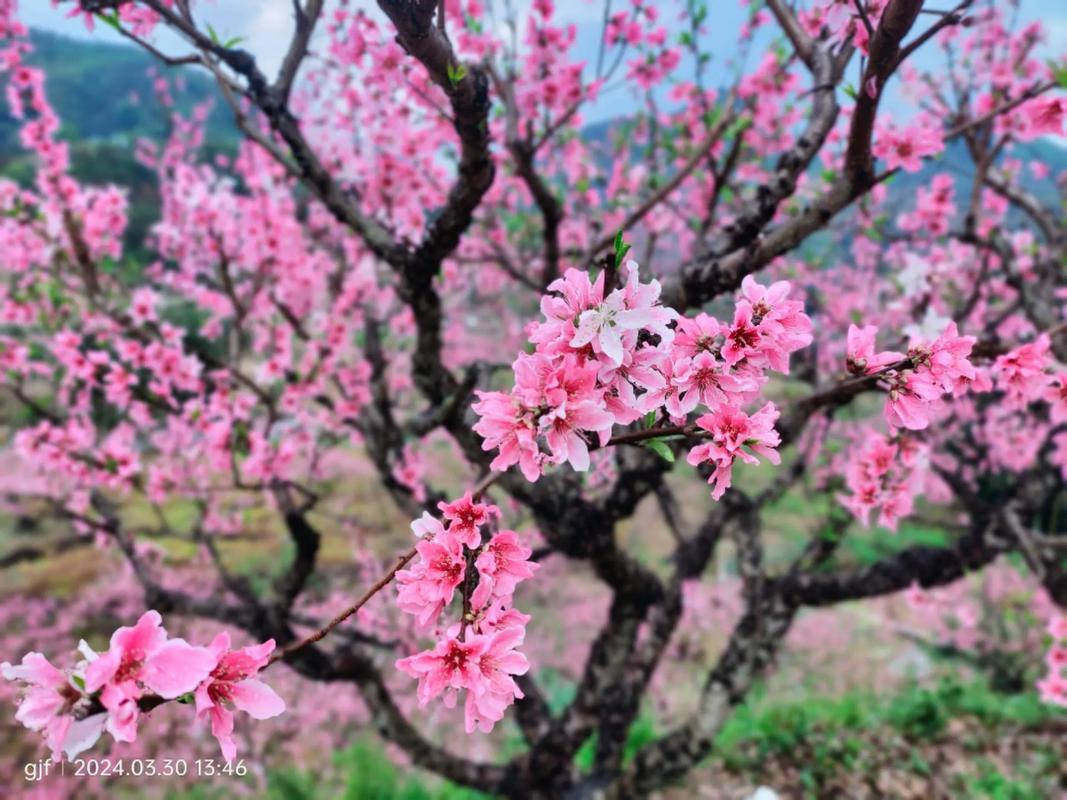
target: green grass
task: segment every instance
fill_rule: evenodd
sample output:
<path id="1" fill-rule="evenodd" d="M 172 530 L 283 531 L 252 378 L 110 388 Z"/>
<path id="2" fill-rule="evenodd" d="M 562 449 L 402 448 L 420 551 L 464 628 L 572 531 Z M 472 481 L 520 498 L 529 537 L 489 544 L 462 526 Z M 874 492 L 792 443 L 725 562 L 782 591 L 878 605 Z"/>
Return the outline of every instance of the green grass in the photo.
<path id="1" fill-rule="evenodd" d="M 982 731 L 1035 729 L 1062 713 L 1040 702 L 1033 692 L 1009 695 L 993 692 L 985 682 L 962 683 L 947 679 L 931 688 L 912 685 L 890 697 L 858 692 L 834 699 L 816 697 L 783 704 L 767 704 L 757 695 L 737 711 L 720 734 L 709 763 L 721 763 L 730 770 L 758 776 L 769 760 L 776 759 L 795 765 L 806 796 L 817 797 L 834 778 L 863 769 L 870 753 L 889 732 L 913 747 L 905 758 L 908 772 L 927 777 L 933 770 L 922 754 L 922 743 L 949 740 L 951 720 L 967 717 L 978 721 Z M 1049 762 L 1048 755 L 1039 753 L 1035 760 L 1014 765 L 1012 776 L 978 760 L 979 770 L 963 779 L 967 785 L 967 797 L 986 797 L 1004 800 L 1039 797 L 1049 775 L 1056 774 L 1056 765 Z M 980 749 L 981 742 L 965 738 L 957 744 Z"/>
<path id="2" fill-rule="evenodd" d="M 909 522 L 903 522 L 896 533 L 877 527 L 867 531 L 858 532 L 854 531 L 842 541 L 842 552 L 860 565 L 865 566 L 910 547 L 918 545 L 937 547 L 945 546 L 950 538 L 942 529 Z"/>
<path id="3" fill-rule="evenodd" d="M 636 719 L 629 729 L 623 752 L 623 764 L 628 763 L 641 748 L 655 740 L 660 734 L 652 718 L 643 714 Z M 596 736 L 594 735 L 584 743 L 575 755 L 575 762 L 582 771 L 589 771 L 594 765 L 596 746 Z"/>
<path id="4" fill-rule="evenodd" d="M 783 704 L 766 704 L 757 696 L 737 710 L 718 737 L 715 752 L 717 756 L 740 767 L 746 764 L 752 745 L 761 756 L 785 755 L 814 737 L 821 737 L 888 726 L 907 738 L 917 740 L 932 738 L 942 733 L 951 719 L 963 716 L 975 717 L 989 727 L 1011 724 L 1034 727 L 1057 716 L 1058 711 L 1040 701 L 1034 692 L 1009 695 L 993 692 L 984 681 L 966 683 L 945 679 L 932 688 L 911 685 L 890 697 L 854 691 L 839 698 L 811 698 Z"/>

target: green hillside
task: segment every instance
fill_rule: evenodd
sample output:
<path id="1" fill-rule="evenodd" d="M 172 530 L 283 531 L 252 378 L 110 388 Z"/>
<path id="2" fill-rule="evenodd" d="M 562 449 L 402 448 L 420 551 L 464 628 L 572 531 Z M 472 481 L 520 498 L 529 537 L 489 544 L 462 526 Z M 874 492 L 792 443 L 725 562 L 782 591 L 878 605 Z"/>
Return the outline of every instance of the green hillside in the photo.
<path id="1" fill-rule="evenodd" d="M 47 74 L 46 91 L 63 122 L 63 135 L 70 140 L 110 140 L 127 146 L 139 137 L 162 138 L 167 134 L 168 117 L 153 91 L 153 71 L 170 79 L 175 100 L 180 110 L 187 111 L 205 100 L 217 98 L 208 122 L 207 139 L 220 142 L 232 141 L 237 133 L 211 78 L 187 66 L 176 71 L 161 65 L 147 53 L 133 47 L 74 39 L 35 30 L 30 36 L 34 50 L 26 60 L 31 64 L 44 68 Z M 0 114 L 0 159 L 9 158 L 18 151 L 18 121 Z M 184 87 L 181 91 L 173 88 L 177 78 Z"/>
<path id="2" fill-rule="evenodd" d="M 30 33 L 34 50 L 26 61 L 45 70 L 47 95 L 62 120 L 61 136 L 72 144 L 72 173 L 82 182 L 99 185 L 111 182 L 129 189 L 129 225 L 126 237 L 127 256 L 143 264 L 149 257 L 143 246 L 150 225 L 158 219 L 160 203 L 154 174 L 134 159 L 133 146 L 140 137 L 160 141 L 168 134 L 169 116 L 153 89 L 154 74 L 168 78 L 177 109 L 187 113 L 203 101 L 214 101 L 205 132 L 209 150 L 232 151 L 239 135 L 212 79 L 190 68 L 170 72 L 146 53 L 132 47 L 79 40 L 35 30 Z M 0 173 L 25 185 L 32 181 L 35 170 L 32 157 L 23 150 L 18 140 L 19 122 L 0 110 Z"/>

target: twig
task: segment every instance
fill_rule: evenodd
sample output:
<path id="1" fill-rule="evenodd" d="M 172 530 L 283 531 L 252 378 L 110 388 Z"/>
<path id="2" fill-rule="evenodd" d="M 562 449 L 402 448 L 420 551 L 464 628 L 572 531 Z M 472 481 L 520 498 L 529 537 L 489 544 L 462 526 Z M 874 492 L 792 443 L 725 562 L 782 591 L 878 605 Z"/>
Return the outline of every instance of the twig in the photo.
<path id="1" fill-rule="evenodd" d="M 355 603 L 344 610 L 336 616 L 322 628 L 302 640 L 287 646 L 275 652 L 268 663 L 267 667 L 322 639 L 337 627 L 357 612 L 375 595 L 391 582 L 396 575 L 417 553 L 416 546 L 412 546 L 409 550 L 402 554 L 392 568 L 365 592 Z"/>

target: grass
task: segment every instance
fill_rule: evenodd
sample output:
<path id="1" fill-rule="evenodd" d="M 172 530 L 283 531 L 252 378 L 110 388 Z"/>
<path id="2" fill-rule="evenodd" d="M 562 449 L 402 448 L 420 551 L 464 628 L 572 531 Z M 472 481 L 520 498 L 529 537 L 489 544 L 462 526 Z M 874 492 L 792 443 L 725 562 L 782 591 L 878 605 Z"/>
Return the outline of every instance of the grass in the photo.
<path id="1" fill-rule="evenodd" d="M 850 535 L 842 541 L 842 552 L 863 567 L 888 556 L 913 546 L 919 545 L 937 547 L 945 546 L 950 540 L 944 530 L 916 523 L 903 522 L 896 534 L 877 527 L 865 536 Z"/>
<path id="2" fill-rule="evenodd" d="M 660 734 L 655 723 L 652 718 L 646 715 L 640 715 L 631 726 L 627 734 L 627 739 L 623 752 L 623 764 L 628 763 L 642 747 L 654 741 Z M 575 762 L 582 771 L 589 771 L 594 765 L 596 747 L 596 734 L 587 740 L 575 755 Z"/>
<path id="3" fill-rule="evenodd" d="M 1011 724 L 1027 727 L 1036 727 L 1062 714 L 1040 701 L 1034 692 L 1010 695 L 995 693 L 982 680 L 964 683 L 946 678 L 932 688 L 913 684 L 889 698 L 864 692 L 851 692 L 839 698 L 811 698 L 787 703 L 767 704 L 757 695 L 738 710 L 720 733 L 716 745 L 716 756 L 743 767 L 753 746 L 761 757 L 786 754 L 815 736 L 824 736 L 887 726 L 910 740 L 930 739 L 944 733 L 951 719 L 963 716 L 973 717 L 991 728 Z"/>
<path id="4" fill-rule="evenodd" d="M 1039 732 L 1063 714 L 1041 702 L 1033 692 L 1011 695 L 997 694 L 982 681 L 963 683 L 947 678 L 931 688 L 913 684 L 891 697 L 855 692 L 835 699 L 811 698 L 796 702 L 769 704 L 757 696 L 739 709 L 720 733 L 708 764 L 721 764 L 732 772 L 761 777 L 771 761 L 787 764 L 801 784 L 805 797 L 820 797 L 839 789 L 846 776 L 875 776 L 886 768 L 877 761 L 888 756 L 893 770 L 922 778 L 933 775 L 931 760 L 945 761 L 945 748 L 955 748 L 950 757 L 960 769 L 958 779 L 963 796 L 1009 800 L 1044 797 L 1058 772 L 1054 735 L 1048 748 L 1038 743 L 1028 757 L 1009 764 L 994 764 L 983 755 L 992 741 L 1016 740 L 1019 732 Z"/>

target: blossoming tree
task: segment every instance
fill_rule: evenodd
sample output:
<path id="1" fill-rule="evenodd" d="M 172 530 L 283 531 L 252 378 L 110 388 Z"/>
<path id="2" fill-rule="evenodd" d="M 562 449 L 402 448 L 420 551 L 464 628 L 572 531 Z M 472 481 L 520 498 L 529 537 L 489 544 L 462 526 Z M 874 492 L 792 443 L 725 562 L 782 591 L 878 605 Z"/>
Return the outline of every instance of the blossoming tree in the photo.
<path id="1" fill-rule="evenodd" d="M 720 66 L 704 50 L 710 10 L 701 2 L 606 4 L 597 63 L 575 61 L 575 32 L 549 0 L 535 0 L 525 16 L 480 0 L 379 0 L 375 13 L 347 1 L 293 0 L 293 30 L 276 76 L 202 22 L 192 0 L 79 0 L 64 4 L 90 26 L 106 24 L 171 68 L 208 70 L 246 139 L 233 159 L 200 157 L 203 114 L 173 115 L 171 138 L 138 153 L 158 174 L 163 213 L 149 240 L 158 260 L 120 270 L 127 204 L 122 190 L 76 182 L 42 73 L 24 62 L 29 46 L 14 0 L 0 0 L 0 59 L 8 106 L 38 167 L 32 188 L 0 180 L 0 243 L 3 387 L 25 412 L 9 446 L 19 468 L 42 477 L 37 491 L 87 540 L 122 553 L 150 609 L 98 654 L 85 646 L 59 668 L 38 652 L 3 670 L 27 689 L 17 715 L 62 758 L 89 748 L 102 733 L 129 742 L 159 703 L 183 700 L 209 722 L 227 760 L 234 758 L 234 708 L 262 720 L 286 709 L 259 674 L 279 661 L 311 679 L 352 684 L 380 730 L 418 765 L 462 784 L 512 797 L 640 797 L 683 776 L 711 750 L 717 731 L 768 667 L 801 609 L 950 584 L 1014 551 L 1053 604 L 1067 605 L 1067 576 L 1056 512 L 1067 472 L 1067 337 L 1063 312 L 1067 229 L 1056 207 L 1056 177 L 1016 146 L 1064 128 L 1064 64 L 1039 60 L 1040 26 L 1014 28 L 993 3 L 925 10 L 922 0 L 750 4 L 736 63 Z M 382 567 L 376 584 L 346 591 L 351 605 L 328 624 L 302 615 L 330 523 L 316 511 L 346 485 L 349 452 L 365 453 L 383 489 L 412 522 L 415 545 Z M 682 722 L 623 761 L 624 743 L 684 611 L 684 589 L 729 549 L 743 584 L 744 611 Z M 523 649 L 528 617 L 514 602 L 547 559 L 586 564 L 613 597 L 568 704 L 552 708 Z M 136 500 L 162 511 L 176 497 L 194 502 L 193 538 L 217 573 L 217 590 L 201 595 L 169 582 L 121 511 Z M 394 696 L 403 676 L 421 705 L 464 703 L 454 722 L 476 737 L 511 715 L 526 747 L 506 760 L 476 762 L 432 741 Z M 951 544 L 907 547 L 862 569 L 837 560 L 838 544 L 876 518 L 886 537 L 918 502 L 951 510 Z M 257 505 L 272 509 L 292 539 L 292 559 L 258 585 L 233 574 L 216 546 Z M 827 521 L 784 569 L 765 559 L 765 509 L 797 485 L 830 498 Z M 385 655 L 344 632 L 371 597 L 385 594 L 419 634 L 422 649 Z M 216 618 L 264 643 L 233 651 L 225 633 L 206 646 L 168 637 L 158 612 Z M 615 534 L 643 502 L 659 504 L 671 550 L 639 558 Z M 1041 692 L 1047 701 L 1067 705 L 1063 618 L 1048 614 L 1053 643 Z M 624 134 L 607 143 L 582 134 L 585 109 L 614 91 Z M 674 493 L 682 479 L 709 482 L 709 512 L 695 525 Z M 962 188 L 935 164 L 948 145 L 967 152 L 972 180 Z M 467 465 L 461 485 L 428 462 L 431 443 Z M 895 206 L 889 183 L 917 172 L 923 185 Z M 891 94 L 911 100 L 915 113 L 892 120 L 882 101 Z M 918 50 L 941 53 L 936 72 L 912 66 Z M 574 754 L 595 738 L 592 768 L 578 771 Z"/>

